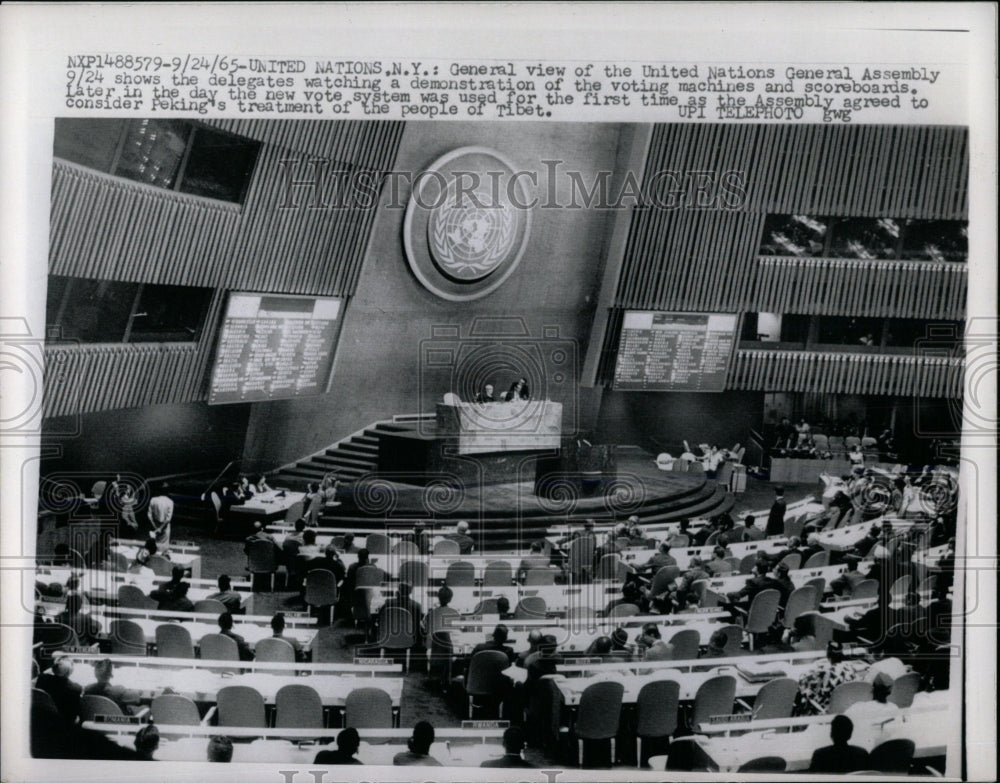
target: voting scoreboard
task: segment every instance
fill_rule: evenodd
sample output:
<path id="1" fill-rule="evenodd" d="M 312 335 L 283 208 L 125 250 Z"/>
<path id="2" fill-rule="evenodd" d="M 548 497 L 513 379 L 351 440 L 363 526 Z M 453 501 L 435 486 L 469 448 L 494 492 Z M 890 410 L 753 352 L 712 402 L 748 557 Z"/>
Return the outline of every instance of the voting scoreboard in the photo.
<path id="1" fill-rule="evenodd" d="M 627 311 L 624 315 L 612 388 L 619 390 L 652 391 L 693 391 L 720 392 L 724 389 L 736 336 L 738 314 L 727 314 Z"/>
<path id="2" fill-rule="evenodd" d="M 209 404 L 249 402 L 317 395 L 326 392 L 332 369 L 335 347 L 340 324 L 342 304 L 339 298 L 295 296 L 234 292 L 230 294 L 218 341 L 208 396 Z"/>

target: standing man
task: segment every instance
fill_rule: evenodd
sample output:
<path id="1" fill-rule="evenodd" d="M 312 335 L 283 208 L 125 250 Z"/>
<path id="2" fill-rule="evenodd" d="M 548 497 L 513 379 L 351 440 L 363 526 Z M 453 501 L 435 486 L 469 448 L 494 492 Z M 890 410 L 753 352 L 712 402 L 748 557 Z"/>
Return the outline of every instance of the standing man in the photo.
<path id="1" fill-rule="evenodd" d="M 786 509 L 783 486 L 775 487 L 775 499 L 769 512 L 767 524 L 765 531 L 767 537 L 783 535 L 784 531 L 784 520 Z"/>
<path id="2" fill-rule="evenodd" d="M 159 550 L 164 551 L 169 548 L 172 518 L 174 510 L 174 501 L 167 495 L 168 487 L 167 483 L 161 483 L 157 488 L 156 495 L 150 499 L 148 510 L 148 517 L 151 527 L 151 531 L 155 537 Z"/>

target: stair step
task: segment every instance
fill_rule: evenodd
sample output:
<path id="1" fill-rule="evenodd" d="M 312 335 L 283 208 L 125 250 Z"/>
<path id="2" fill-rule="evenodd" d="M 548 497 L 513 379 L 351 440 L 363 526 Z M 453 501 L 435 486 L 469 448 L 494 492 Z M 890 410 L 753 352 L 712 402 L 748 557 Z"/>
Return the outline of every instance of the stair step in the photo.
<path id="1" fill-rule="evenodd" d="M 416 429 L 416 424 L 383 423 L 379 423 L 374 428 L 374 432 L 392 433 L 412 431 Z M 366 430 L 366 435 L 371 430 Z"/>
<path id="2" fill-rule="evenodd" d="M 339 454 L 353 457 L 369 459 L 377 459 L 379 452 L 378 445 L 372 446 L 366 444 L 341 444 L 339 448 L 327 450 L 326 455 L 335 455 Z"/>
<path id="3" fill-rule="evenodd" d="M 355 467 L 370 468 L 374 466 L 376 460 L 369 460 L 362 458 L 357 458 L 352 455 L 345 455 L 339 453 L 332 455 L 323 455 L 311 458 L 313 461 L 319 464 L 330 465 L 341 467 Z"/>

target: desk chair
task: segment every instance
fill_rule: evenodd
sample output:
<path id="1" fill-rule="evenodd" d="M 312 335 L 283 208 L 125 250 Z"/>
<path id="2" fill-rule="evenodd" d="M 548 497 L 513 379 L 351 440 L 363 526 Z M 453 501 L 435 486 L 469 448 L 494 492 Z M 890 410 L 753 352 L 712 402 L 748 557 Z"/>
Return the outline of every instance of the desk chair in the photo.
<path id="1" fill-rule="evenodd" d="M 412 587 L 422 587 L 428 584 L 428 564 L 422 560 L 417 560 L 409 559 L 401 561 L 399 569 L 399 579 L 400 583 L 408 584 Z"/>
<path id="2" fill-rule="evenodd" d="M 455 556 L 460 555 L 461 550 L 459 544 L 455 541 L 448 539 L 440 539 L 433 544 L 432 554 L 436 555 Z"/>
<path id="3" fill-rule="evenodd" d="M 700 638 L 700 632 L 695 629 L 685 629 L 679 631 L 671 636 L 668 643 L 673 649 L 672 658 L 676 660 L 692 660 L 698 657 Z"/>
<path id="4" fill-rule="evenodd" d="M 390 695 L 382 689 L 370 687 L 353 689 L 346 697 L 343 717 L 344 726 L 359 729 L 378 729 L 393 728 L 395 724 L 395 716 Z"/>
<path id="5" fill-rule="evenodd" d="M 691 590 L 698 596 L 700 607 L 705 608 L 718 607 L 719 595 L 709 588 L 709 580 L 697 580 L 691 586 Z"/>
<path id="6" fill-rule="evenodd" d="M 155 628 L 156 649 L 156 657 L 162 657 L 192 659 L 195 657 L 192 639 L 189 630 L 179 623 L 162 623 Z"/>
<path id="7" fill-rule="evenodd" d="M 591 684 L 581 694 L 574 728 L 578 749 L 578 764 L 583 767 L 583 740 L 611 740 L 611 765 L 615 763 L 615 739 L 618 733 L 624 689 L 623 683 L 611 681 L 604 681 Z"/>
<path id="8" fill-rule="evenodd" d="M 452 663 L 455 652 L 450 633 L 446 625 L 446 618 L 451 617 L 456 619 L 460 616 L 458 612 L 450 607 L 437 607 L 428 614 L 428 628 L 427 637 L 430 641 L 430 646 L 428 652 L 428 675 L 432 680 L 436 680 L 443 688 L 447 688 L 452 678 Z M 432 622 L 430 618 L 436 612 L 438 613 Z"/>
<path id="9" fill-rule="evenodd" d="M 351 597 L 351 609 L 352 617 L 355 627 L 361 626 L 365 632 L 365 640 L 370 642 L 373 630 L 374 618 L 372 608 L 374 601 L 379 592 L 379 587 L 356 587 L 353 591 Z"/>
<path id="10" fill-rule="evenodd" d="M 724 648 L 726 657 L 733 657 L 739 655 L 742 649 L 742 638 L 743 630 L 739 625 L 733 624 L 720 625 L 719 630 L 726 634 L 726 642 Z"/>
<path id="11" fill-rule="evenodd" d="M 365 546 L 371 555 L 381 555 L 388 554 L 390 550 L 390 543 L 388 535 L 377 533 L 370 533 L 366 538 L 366 542 Z"/>
<path id="12" fill-rule="evenodd" d="M 144 632 L 141 626 L 130 620 L 115 620 L 110 624 L 109 633 L 112 654 L 143 656 L 147 655 L 147 646 Z"/>
<path id="13" fill-rule="evenodd" d="M 281 687 L 277 692 L 275 698 L 275 728 L 288 729 L 321 729 L 325 727 L 324 710 L 320 696 L 313 687 L 303 684 L 289 684 Z M 260 642 L 257 647 L 259 656 Z"/>
<path id="14" fill-rule="evenodd" d="M 681 571 L 677 565 L 664 566 L 657 570 L 653 577 L 650 590 L 653 595 L 659 595 L 666 591 L 671 584 L 673 584 L 680 575 Z"/>
<path id="15" fill-rule="evenodd" d="M 544 597 L 540 596 L 525 596 L 519 600 L 515 607 L 514 616 L 515 619 L 544 619 L 547 615 L 547 606 Z"/>
<path id="16" fill-rule="evenodd" d="M 802 567 L 808 569 L 825 567 L 829 565 L 830 553 L 827 549 L 823 551 L 815 553 L 809 557 L 809 558 Z"/>
<path id="17" fill-rule="evenodd" d="M 777 756 L 766 756 L 753 759 L 743 764 L 738 768 L 737 772 L 742 773 L 785 772 L 786 767 L 786 761 L 783 757 Z"/>
<path id="18" fill-rule="evenodd" d="M 475 585 L 475 568 L 473 563 L 466 561 L 458 561 L 450 564 L 447 569 L 445 580 L 445 584 L 450 587 L 471 587 Z"/>
<path id="19" fill-rule="evenodd" d="M 246 686 L 223 686 L 216 695 L 218 727 L 235 727 L 266 728 L 265 707 L 263 697 L 256 689 Z"/>
<path id="20" fill-rule="evenodd" d="M 850 596 L 853 599 L 877 599 L 879 595 L 879 583 L 877 579 L 864 579 L 856 584 Z"/>
<path id="21" fill-rule="evenodd" d="M 328 609 L 329 615 L 329 624 L 333 623 L 334 608 L 338 600 L 337 581 L 333 572 L 325 569 L 312 569 L 307 573 L 305 581 L 305 592 L 304 597 L 305 603 L 311 607 Z"/>
<path id="22" fill-rule="evenodd" d="M 693 704 L 690 723 L 690 729 L 697 734 L 700 724 L 707 723 L 712 716 L 732 714 L 735 700 L 736 682 L 734 676 L 722 675 L 707 679 L 697 690 Z"/>
<path id="23" fill-rule="evenodd" d="M 228 636 L 217 633 L 211 633 L 203 635 L 199 641 L 199 650 L 201 659 L 224 661 L 239 661 L 239 651 L 236 641 Z"/>
<path id="24" fill-rule="evenodd" d="M 741 558 L 738 569 L 739 574 L 744 575 L 751 575 L 753 568 L 757 561 L 757 553 L 755 552 L 746 555 Z"/>
<path id="25" fill-rule="evenodd" d="M 797 516 L 791 516 L 793 517 L 786 518 L 783 523 L 783 534 L 785 538 L 800 537 L 804 526 L 804 518 Z"/>
<path id="26" fill-rule="evenodd" d="M 910 590 L 912 582 L 912 576 L 909 574 L 904 574 L 894 581 L 890 588 L 890 595 L 892 600 L 901 600 Z"/>
<path id="27" fill-rule="evenodd" d="M 813 608 L 815 611 L 819 611 L 825 591 L 826 585 L 826 581 L 824 577 L 816 577 L 805 582 L 805 586 L 810 586 L 816 589 L 816 599 Z"/>
<path id="28" fill-rule="evenodd" d="M 610 611 L 608 616 L 616 621 L 627 617 L 638 615 L 640 611 L 637 605 L 630 603 L 616 604 Z"/>
<path id="29" fill-rule="evenodd" d="M 720 768 L 707 754 L 694 737 L 684 737 L 673 740 L 669 746 L 665 769 L 669 771 L 682 771 L 715 772 Z M 659 766 L 652 766 L 655 770 Z M 654 759 L 651 759 L 651 767 Z"/>
<path id="30" fill-rule="evenodd" d="M 882 743 L 874 748 L 870 753 L 869 762 L 871 769 L 877 772 L 900 774 L 907 774 L 915 753 L 915 741 L 908 739 L 893 739 Z"/>
<path id="31" fill-rule="evenodd" d="M 150 609 L 156 609 L 158 605 L 157 601 L 147 596 L 141 589 L 134 585 L 127 584 L 123 584 L 118 587 L 117 594 L 117 600 L 119 608 Z"/>
<path id="32" fill-rule="evenodd" d="M 290 663 L 295 663 L 295 651 L 293 645 L 285 639 L 270 637 L 266 637 L 257 642 L 254 649 L 254 661 Z M 271 670 L 272 672 L 286 675 L 292 673 L 285 670 Z M 259 669 L 256 671 L 268 671 Z"/>
<path id="33" fill-rule="evenodd" d="M 854 681 L 840 684 L 833 689 L 826 712 L 830 714 L 841 714 L 854 704 L 859 702 L 872 700 L 872 684 L 864 681 Z"/>
<path id="34" fill-rule="evenodd" d="M 379 637 L 376 643 L 382 653 L 386 650 L 394 651 L 404 650 L 405 656 L 404 671 L 408 671 L 411 652 L 417 641 L 416 630 L 416 621 L 408 610 L 394 606 L 388 606 L 381 609 L 378 614 L 378 631 Z"/>
<path id="35" fill-rule="evenodd" d="M 895 704 L 902 709 L 908 708 L 912 705 L 915 695 L 919 691 L 921 679 L 920 673 L 915 672 L 911 672 L 897 678 L 893 681 L 892 690 L 890 695 L 888 701 Z"/>
<path id="36" fill-rule="evenodd" d="M 486 650 L 477 653 L 471 657 L 468 670 L 465 687 L 468 697 L 468 717 L 472 719 L 476 698 L 490 698 L 490 707 L 497 707 L 504 701 L 505 685 L 502 671 L 510 666 L 510 662 L 506 654 L 500 651 Z"/>
<path id="37" fill-rule="evenodd" d="M 172 562 L 162 555 L 155 554 L 150 556 L 147 562 L 147 566 L 153 571 L 156 576 L 171 576 L 173 567 Z"/>
<path id="38" fill-rule="evenodd" d="M 816 589 L 807 584 L 792 591 L 787 601 L 783 616 L 782 624 L 787 629 L 793 628 L 795 619 L 801 614 L 815 610 L 817 603 Z"/>
<path id="39" fill-rule="evenodd" d="M 740 699 L 736 701 L 751 712 L 754 720 L 782 719 L 791 717 L 798 690 L 798 685 L 797 681 L 787 677 L 780 677 L 765 683 L 758 692 L 752 708 Z"/>
<path id="40" fill-rule="evenodd" d="M 270 591 L 274 592 L 275 576 L 278 569 L 278 551 L 273 542 L 266 540 L 257 540 L 249 542 L 248 555 L 248 569 L 252 577 L 262 574 L 268 575 L 270 579 Z"/>
<path id="41" fill-rule="evenodd" d="M 82 721 L 93 721 L 97 715 L 117 717 L 121 717 L 124 713 L 117 703 L 105 696 L 89 694 L 81 695 L 80 706 L 80 716 Z"/>
<path id="42" fill-rule="evenodd" d="M 293 503 L 288 509 L 285 514 L 284 519 L 285 524 L 289 526 L 294 526 L 294 524 L 299 518 L 303 517 L 304 508 L 305 504 L 304 500 L 300 500 Z"/>
<path id="43" fill-rule="evenodd" d="M 642 743 L 644 739 L 649 740 L 669 737 L 676 731 L 678 723 L 679 695 L 680 686 L 678 682 L 669 680 L 657 680 L 646 684 L 641 688 L 637 697 L 636 712 L 637 761 L 641 768 L 646 762 L 642 753 Z"/>
<path id="44" fill-rule="evenodd" d="M 510 587 L 513 581 L 513 575 L 511 565 L 506 561 L 494 561 L 486 564 L 483 577 L 483 587 Z"/>
<path id="45" fill-rule="evenodd" d="M 200 724 L 201 718 L 196 704 L 190 698 L 177 694 L 162 694 L 153 698 L 150 708 L 150 714 L 154 722 L 161 725 L 188 725 L 195 726 Z"/>
<path id="46" fill-rule="evenodd" d="M 58 714 L 58 709 L 52 696 L 46 691 L 42 689 L 33 687 L 31 693 L 32 705 L 36 710 L 50 714 Z"/>
<path id="47" fill-rule="evenodd" d="M 222 602 L 215 599 L 202 599 L 194 603 L 194 612 L 199 613 L 211 613 L 217 615 L 224 613 L 228 610 Z"/>
<path id="48" fill-rule="evenodd" d="M 775 589 L 765 589 L 758 593 L 754 598 L 747 613 L 744 631 L 748 634 L 750 650 L 754 649 L 756 635 L 768 633 L 776 618 L 780 603 L 780 592 Z"/>

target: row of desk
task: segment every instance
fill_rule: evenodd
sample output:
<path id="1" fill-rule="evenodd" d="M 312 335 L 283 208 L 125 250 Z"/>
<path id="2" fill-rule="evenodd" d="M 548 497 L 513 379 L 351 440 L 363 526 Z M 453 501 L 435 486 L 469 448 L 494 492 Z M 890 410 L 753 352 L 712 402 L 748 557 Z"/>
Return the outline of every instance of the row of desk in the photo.
<path id="1" fill-rule="evenodd" d="M 776 756 L 785 759 L 787 772 L 808 770 L 814 750 L 830 745 L 830 722 L 834 715 L 820 715 L 811 717 L 761 721 L 759 727 L 753 723 L 733 724 L 727 728 L 747 732 L 737 735 L 696 735 L 695 740 L 722 772 L 733 772 L 750 759 L 768 756 Z M 945 755 L 955 740 L 955 732 L 958 722 L 949 720 L 949 691 L 916 694 L 912 705 L 887 722 L 885 718 L 869 723 L 856 719 L 850 743 L 870 751 L 879 744 L 894 739 L 911 739 L 916 745 L 915 758 L 927 758 Z M 709 731 L 726 732 L 726 724 L 707 727 Z"/>
<path id="2" fill-rule="evenodd" d="M 101 639 L 109 639 L 111 623 L 119 619 L 126 619 L 142 628 L 147 645 L 154 645 L 156 641 L 156 628 L 167 623 L 163 620 L 136 616 L 124 617 L 109 615 L 93 611 L 88 614 L 101 625 Z M 261 639 L 269 638 L 273 635 L 270 627 L 266 624 L 259 624 L 254 622 L 236 621 L 233 627 L 233 632 L 243 637 L 252 650 Z M 207 634 L 219 634 L 219 623 L 193 619 L 177 623 L 190 633 L 195 650 L 199 648 L 199 640 Z M 296 641 L 304 651 L 310 651 L 317 632 L 315 628 L 290 627 L 284 630 L 285 637 Z"/>
<path id="3" fill-rule="evenodd" d="M 72 569 L 59 567 L 39 567 L 36 571 L 24 571 L 24 595 L 34 595 L 34 581 L 64 585 L 74 572 L 80 577 L 80 588 L 89 602 L 96 604 L 117 604 L 118 587 L 125 584 L 137 586 L 147 596 L 160 584 L 167 581 L 167 577 L 143 575 L 96 569 L 87 569 L 81 573 Z M 190 585 L 187 597 L 193 602 L 206 599 L 218 592 L 217 581 L 199 578 L 185 578 Z M 255 604 L 251 583 L 247 581 L 233 580 L 232 589 L 240 593 L 245 614 L 254 614 Z M 62 597 L 43 598 L 39 605 L 48 614 L 57 614 L 62 611 L 65 601 Z"/>
<path id="4" fill-rule="evenodd" d="M 70 679 L 84 687 L 96 682 L 92 663 L 109 658 L 115 663 L 113 683 L 137 691 L 141 700 L 148 701 L 169 689 L 196 702 L 214 704 L 219 690 L 227 686 L 242 685 L 254 688 L 260 693 L 266 705 L 273 705 L 278 691 L 286 685 L 307 685 L 315 689 L 325 707 L 343 707 L 348 694 L 357 688 L 375 688 L 383 690 L 390 696 L 394 708 L 400 708 L 404 683 L 399 664 L 287 664 L 268 662 L 225 662 L 178 658 L 146 658 L 139 656 L 113 656 L 83 653 L 59 653 L 76 663 Z"/>
<path id="5" fill-rule="evenodd" d="M 427 563 L 431 580 L 443 580 L 450 565 L 457 562 L 467 562 L 473 565 L 476 578 L 481 580 L 489 563 L 505 563 L 515 577 L 523 561 L 531 555 L 511 552 L 492 552 L 485 554 L 450 555 L 418 555 L 395 553 L 371 555 L 370 562 L 384 570 L 391 577 L 398 577 L 400 564 L 409 560 L 417 560 Z M 821 546 L 832 551 L 840 551 L 851 548 L 864 538 L 873 524 L 883 520 L 877 519 L 818 534 Z M 781 537 L 757 541 L 728 543 L 731 556 L 739 559 L 762 552 L 772 556 L 786 548 L 788 539 Z M 692 558 L 710 559 L 715 548 L 711 545 L 673 548 L 670 553 L 682 570 L 688 568 Z M 655 549 L 632 547 L 618 551 L 622 559 L 631 568 L 641 568 L 655 553 Z M 913 520 L 890 520 L 898 531 L 914 525 Z M 341 553 L 340 558 L 347 567 L 357 560 L 357 553 Z M 317 539 L 320 550 L 331 542 L 332 536 L 319 535 Z M 286 534 L 280 533 L 274 536 L 279 548 Z"/>
<path id="6" fill-rule="evenodd" d="M 283 763 L 312 766 L 318 751 L 335 749 L 335 737 L 342 730 L 225 728 L 225 734 L 235 740 L 232 763 Z M 435 728 L 436 740 L 428 753 L 444 766 L 463 767 L 478 767 L 485 761 L 501 757 L 504 753 L 502 743 L 503 728 L 442 728 Z M 159 727 L 162 741 L 153 758 L 162 761 L 205 761 L 209 737 L 221 733 L 217 727 L 163 725 Z M 359 729 L 361 743 L 356 757 L 362 764 L 390 766 L 395 755 L 406 750 L 406 742 L 412 734 L 412 728 L 400 729 Z M 88 722 L 82 727 L 104 733 L 124 747 L 133 748 L 137 726 Z"/>

